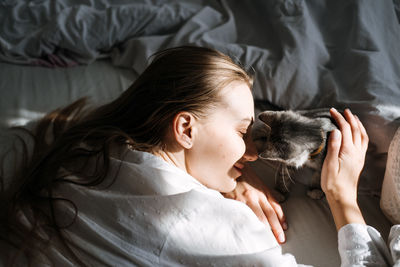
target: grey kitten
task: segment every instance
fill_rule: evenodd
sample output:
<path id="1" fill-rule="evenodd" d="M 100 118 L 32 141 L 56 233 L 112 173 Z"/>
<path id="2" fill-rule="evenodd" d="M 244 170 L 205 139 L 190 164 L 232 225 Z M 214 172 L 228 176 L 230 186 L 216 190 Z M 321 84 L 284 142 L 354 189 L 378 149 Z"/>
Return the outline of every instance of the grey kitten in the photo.
<path id="1" fill-rule="evenodd" d="M 274 165 L 278 167 L 278 178 L 276 181 L 276 188 L 283 194 L 287 196 L 292 179 L 290 173 L 292 169 L 296 169 L 303 166 L 307 166 L 315 171 L 309 184 L 310 188 L 307 193 L 312 199 L 319 199 L 323 197 L 323 193 L 320 186 L 320 178 L 323 161 L 326 154 L 326 143 L 329 132 L 337 128 L 330 116 L 329 109 L 314 109 L 316 110 L 289 111 L 267 111 L 261 112 L 257 117 L 261 120 L 253 127 L 253 138 L 259 154 L 260 159 L 275 163 Z"/>

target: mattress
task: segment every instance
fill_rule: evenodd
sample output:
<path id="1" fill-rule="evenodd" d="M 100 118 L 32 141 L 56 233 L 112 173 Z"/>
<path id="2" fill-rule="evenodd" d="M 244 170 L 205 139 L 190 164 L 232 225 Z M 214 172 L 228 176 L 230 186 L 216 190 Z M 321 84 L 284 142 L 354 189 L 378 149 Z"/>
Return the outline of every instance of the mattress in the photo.
<path id="1" fill-rule="evenodd" d="M 107 60 L 100 60 L 88 66 L 78 66 L 71 68 L 56 68 L 38 67 L 17 65 L 0 62 L 0 92 L 2 97 L 0 99 L 0 126 L 5 127 L 23 125 L 31 120 L 39 118 L 45 113 L 57 108 L 68 104 L 82 97 L 87 96 L 95 104 L 100 104 L 110 101 L 117 96 L 130 85 L 137 75 L 132 69 L 120 68 L 115 67 Z"/>

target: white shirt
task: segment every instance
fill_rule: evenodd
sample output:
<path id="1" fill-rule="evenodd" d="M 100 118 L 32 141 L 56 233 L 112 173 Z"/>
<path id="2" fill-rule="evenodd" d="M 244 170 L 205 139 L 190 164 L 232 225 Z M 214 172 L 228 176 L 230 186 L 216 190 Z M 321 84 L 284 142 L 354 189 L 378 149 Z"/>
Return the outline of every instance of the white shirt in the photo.
<path id="1" fill-rule="evenodd" d="M 396 225 L 392 226 L 389 236 L 389 240 L 388 240 L 390 251 L 378 231 L 370 226 L 358 224 L 349 224 L 342 227 L 339 231 L 338 235 L 339 251 L 341 259 L 341 266 L 400 266 L 400 225 Z"/>
<path id="2" fill-rule="evenodd" d="M 127 150 L 121 162 L 118 158 L 111 158 L 112 169 L 109 176 L 111 180 L 119 169 L 119 171 L 113 184 L 106 189 L 95 189 L 69 184 L 65 184 L 56 191 L 60 197 L 66 197 L 74 202 L 79 211 L 76 221 L 67 231 L 70 238 L 69 243 L 78 254 L 80 259 L 92 265 L 127 266 L 131 265 L 148 266 L 174 266 L 178 265 L 191 266 L 296 266 L 294 257 L 288 254 L 282 255 L 280 247 L 270 229 L 265 226 L 245 204 L 234 200 L 224 198 L 220 193 L 204 186 L 191 176 L 182 170 L 149 153 Z M 64 265 L 70 265 L 67 259 L 58 257 L 63 253 L 58 246 L 52 246 L 54 261 Z M 70 211 L 64 216 L 71 219 L 73 212 L 73 207 L 63 203 L 64 209 Z"/>

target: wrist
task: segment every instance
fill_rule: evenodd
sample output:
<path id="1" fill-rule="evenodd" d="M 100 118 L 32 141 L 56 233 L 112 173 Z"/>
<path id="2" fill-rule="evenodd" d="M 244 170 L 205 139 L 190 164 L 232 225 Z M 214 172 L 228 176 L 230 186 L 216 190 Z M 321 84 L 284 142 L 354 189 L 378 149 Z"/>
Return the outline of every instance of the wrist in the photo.
<path id="1" fill-rule="evenodd" d="M 354 223 L 365 224 L 365 222 L 360 209 L 358 205 L 356 195 L 349 196 L 349 195 L 345 196 L 331 195 L 327 195 L 327 200 L 331 210 L 337 229 L 338 230 L 343 226 L 350 223 Z"/>
<path id="2" fill-rule="evenodd" d="M 357 204 L 357 184 L 347 183 L 346 184 L 340 183 L 329 183 L 324 187 L 324 192 L 327 198 L 327 200 L 332 202 L 333 203 L 353 204 Z"/>
<path id="3" fill-rule="evenodd" d="M 358 207 L 357 198 L 357 192 L 350 192 L 340 193 L 334 192 L 328 191 L 330 192 L 325 192 L 326 197 L 328 202 L 330 206 L 333 205 L 357 205 Z"/>

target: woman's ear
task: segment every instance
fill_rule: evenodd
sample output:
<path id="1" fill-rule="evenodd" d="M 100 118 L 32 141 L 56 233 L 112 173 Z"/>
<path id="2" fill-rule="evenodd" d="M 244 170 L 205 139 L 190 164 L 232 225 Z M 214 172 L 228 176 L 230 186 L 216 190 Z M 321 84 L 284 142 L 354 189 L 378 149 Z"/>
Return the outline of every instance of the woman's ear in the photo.
<path id="1" fill-rule="evenodd" d="M 187 112 L 180 112 L 174 117 L 173 124 L 173 131 L 176 142 L 180 144 L 183 148 L 188 149 L 190 149 L 193 145 L 193 126 L 195 122 L 195 118 L 191 113 Z"/>

